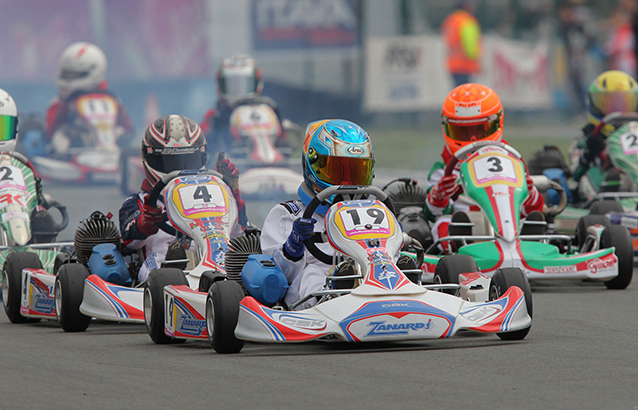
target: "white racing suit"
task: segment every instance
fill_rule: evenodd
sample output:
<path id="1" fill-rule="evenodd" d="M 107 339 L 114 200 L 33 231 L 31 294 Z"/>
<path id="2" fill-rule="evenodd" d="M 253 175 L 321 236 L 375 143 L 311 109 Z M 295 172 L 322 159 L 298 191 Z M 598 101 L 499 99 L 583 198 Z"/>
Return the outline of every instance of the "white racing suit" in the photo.
<path id="1" fill-rule="evenodd" d="M 276 205 L 269 213 L 264 222 L 261 237 L 262 252 L 273 256 L 276 264 L 280 267 L 286 276 L 290 287 L 287 292 L 284 301 L 288 306 L 313 292 L 321 290 L 326 281 L 330 266 L 318 260 L 306 249 L 300 260 L 294 261 L 287 258 L 283 250 L 283 246 L 292 230 L 293 223 L 297 218 L 302 217 L 306 207 L 300 200 L 294 200 Z M 314 232 L 324 232 L 324 216 L 316 213 L 312 216 L 317 220 L 314 228 Z M 329 256 L 336 252 L 329 243 L 318 243 L 317 247 Z M 317 300 L 314 297 L 296 308 L 303 309 L 316 305 Z"/>

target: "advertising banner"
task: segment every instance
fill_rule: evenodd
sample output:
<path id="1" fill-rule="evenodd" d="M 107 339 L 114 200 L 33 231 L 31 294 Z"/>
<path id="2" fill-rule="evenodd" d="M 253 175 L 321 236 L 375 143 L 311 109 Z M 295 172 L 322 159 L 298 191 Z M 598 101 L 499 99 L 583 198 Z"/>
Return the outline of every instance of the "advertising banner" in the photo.
<path id="1" fill-rule="evenodd" d="M 446 95 L 454 86 L 445 64 L 446 58 L 445 46 L 440 36 L 402 36 L 404 37 L 372 38 L 365 43 L 365 69 L 364 109 L 368 111 L 383 111 L 387 112 L 433 110 L 439 110 Z M 549 42 L 533 44 L 509 40 L 495 36 L 485 36 L 483 43 L 482 73 L 473 80 L 489 86 L 499 93 L 504 106 L 519 109 L 549 108 L 553 103 L 550 87 L 548 61 L 549 51 Z"/>
<path id="2" fill-rule="evenodd" d="M 355 48 L 359 43 L 358 23 L 359 5 L 359 0 L 252 0 L 252 29 L 253 47 L 255 51 L 329 49 Z"/>

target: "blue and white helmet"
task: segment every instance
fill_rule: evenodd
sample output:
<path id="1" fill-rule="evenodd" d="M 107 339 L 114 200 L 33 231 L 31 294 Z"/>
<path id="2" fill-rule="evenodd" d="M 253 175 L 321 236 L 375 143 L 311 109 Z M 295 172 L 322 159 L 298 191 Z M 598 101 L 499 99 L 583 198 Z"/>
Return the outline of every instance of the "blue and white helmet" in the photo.
<path id="1" fill-rule="evenodd" d="M 337 185 L 371 185 L 374 172 L 374 156 L 370 137 L 361 127 L 349 121 L 332 119 L 316 121 L 309 124 L 306 131 L 302 155 L 302 162 L 304 179 L 307 186 L 317 193 L 330 186 Z"/>

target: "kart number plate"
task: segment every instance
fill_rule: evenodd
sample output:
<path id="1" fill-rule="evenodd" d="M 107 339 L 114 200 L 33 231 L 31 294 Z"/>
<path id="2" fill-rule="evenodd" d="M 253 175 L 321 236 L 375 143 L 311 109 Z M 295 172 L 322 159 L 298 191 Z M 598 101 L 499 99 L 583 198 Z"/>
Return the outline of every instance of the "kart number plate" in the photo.
<path id="1" fill-rule="evenodd" d="M 379 206 L 373 206 L 369 207 L 347 207 L 339 212 L 339 217 L 342 224 L 338 224 L 340 232 L 346 237 L 352 239 L 363 239 L 367 238 L 371 235 L 376 238 L 386 238 L 392 235 L 389 218 L 386 210 Z"/>
<path id="2" fill-rule="evenodd" d="M 277 119 L 273 109 L 266 105 L 248 105 L 238 107 L 233 113 L 231 121 L 242 134 L 249 133 L 251 130 L 256 128 L 266 130 L 270 130 L 276 128 L 277 124 Z"/>
<path id="3" fill-rule="evenodd" d="M 225 195 L 220 185 L 212 184 L 190 185 L 183 186 L 178 188 L 179 202 L 181 202 L 183 214 L 188 217 L 198 216 L 203 213 L 209 214 L 213 212 L 213 215 L 204 215 L 207 216 L 217 216 L 226 214 L 228 211 Z"/>
<path id="4" fill-rule="evenodd" d="M 619 137 L 621 143 L 622 149 L 625 155 L 633 155 L 638 153 L 638 135 L 632 131 L 627 133 L 623 134 Z"/>
<path id="5" fill-rule="evenodd" d="M 516 162 L 511 158 L 505 155 L 497 154 L 487 154 L 475 158 L 469 161 L 468 165 L 471 176 L 476 186 L 483 187 L 498 184 L 504 184 L 515 187 L 519 187 L 523 186 L 523 172 L 520 162 Z"/>
<path id="6" fill-rule="evenodd" d="M 26 185 L 23 173 L 21 169 L 17 167 L 13 166 L 6 165 L 2 165 L 0 168 L 0 189 L 9 188 L 16 188 L 22 190 L 26 190 Z"/>

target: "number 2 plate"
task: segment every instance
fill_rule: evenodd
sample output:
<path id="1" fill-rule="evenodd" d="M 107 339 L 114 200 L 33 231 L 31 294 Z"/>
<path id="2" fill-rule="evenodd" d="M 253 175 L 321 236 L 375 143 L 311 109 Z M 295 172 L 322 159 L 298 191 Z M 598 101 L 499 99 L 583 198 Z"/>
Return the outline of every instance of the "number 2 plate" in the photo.
<path id="1" fill-rule="evenodd" d="M 621 143 L 622 149 L 625 155 L 632 155 L 638 153 L 638 135 L 632 131 L 627 133 L 623 134 L 619 137 Z"/>

